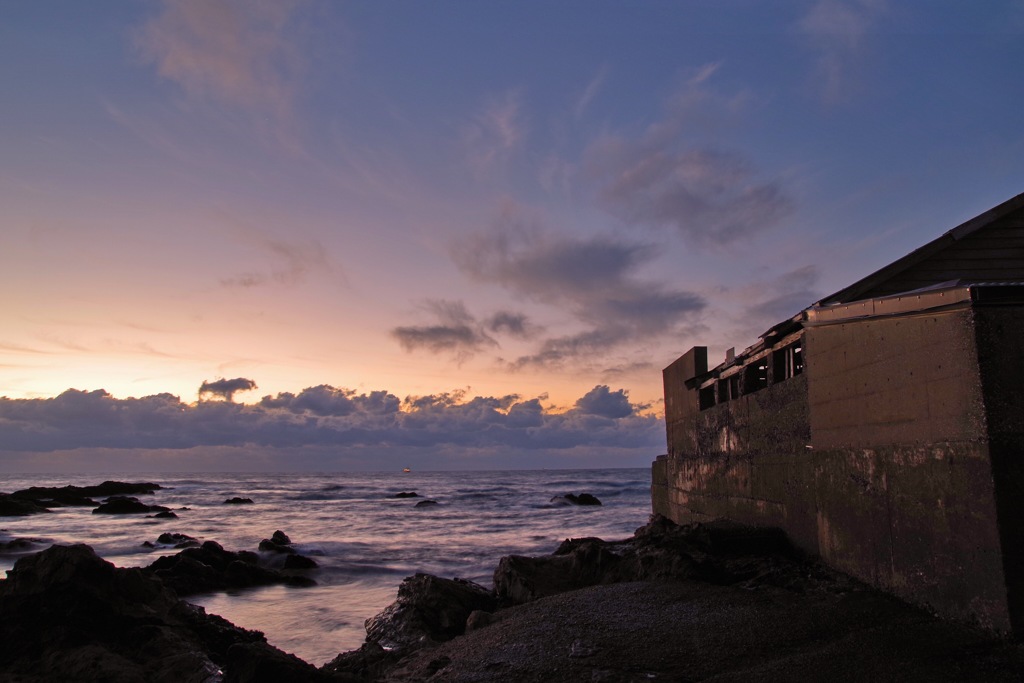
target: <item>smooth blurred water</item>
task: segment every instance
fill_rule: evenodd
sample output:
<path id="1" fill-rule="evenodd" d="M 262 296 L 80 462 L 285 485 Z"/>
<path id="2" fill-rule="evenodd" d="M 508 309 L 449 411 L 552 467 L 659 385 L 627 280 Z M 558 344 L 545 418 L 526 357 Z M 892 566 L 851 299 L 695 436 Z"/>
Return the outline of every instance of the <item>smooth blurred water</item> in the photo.
<path id="1" fill-rule="evenodd" d="M 30 486 L 92 485 L 104 480 L 151 481 L 167 488 L 139 499 L 175 509 L 180 519 L 160 520 L 138 515 L 93 515 L 90 508 L 55 508 L 53 513 L 22 517 L 0 517 L 0 538 L 39 538 L 39 550 L 53 543 L 86 543 L 118 567 L 145 566 L 173 549 L 152 549 L 141 546 L 164 532 L 184 533 L 202 540 L 214 540 L 229 550 L 256 550 L 259 541 L 279 529 L 288 534 L 298 552 L 314 558 L 321 566 L 310 574 L 319 584 L 311 588 L 274 587 L 190 597 L 191 601 L 244 627 L 263 631 L 271 643 L 317 665 L 363 643 L 365 621 L 392 602 L 402 578 L 417 572 L 470 579 L 489 587 L 499 557 L 509 554 L 548 554 L 565 538 L 595 536 L 610 539 L 626 538 L 647 521 L 650 510 L 650 475 L 648 469 L 611 469 L 603 470 L 293 474 L 176 474 L 67 476 L 39 475 L 7 477 L 0 485 L 6 493 Z M 550 502 L 554 496 L 588 492 L 603 502 L 601 507 L 564 506 Z M 252 498 L 254 505 L 224 505 L 224 500 L 236 496 Z M 0 555 L 0 571 L 11 568 L 19 555 Z M 394 498 L 401 491 L 417 491 L 418 498 Z M 416 509 L 417 501 L 436 500 L 438 505 Z"/>

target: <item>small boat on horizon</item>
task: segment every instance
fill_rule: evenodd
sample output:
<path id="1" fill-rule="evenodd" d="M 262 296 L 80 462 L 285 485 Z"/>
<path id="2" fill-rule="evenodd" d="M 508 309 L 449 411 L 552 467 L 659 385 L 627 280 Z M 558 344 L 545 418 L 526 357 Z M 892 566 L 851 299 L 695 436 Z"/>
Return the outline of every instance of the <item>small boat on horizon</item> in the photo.
<path id="1" fill-rule="evenodd" d="M 407 468 L 403 468 L 403 473 L 408 473 L 411 471 L 410 468 L 406 467 Z"/>

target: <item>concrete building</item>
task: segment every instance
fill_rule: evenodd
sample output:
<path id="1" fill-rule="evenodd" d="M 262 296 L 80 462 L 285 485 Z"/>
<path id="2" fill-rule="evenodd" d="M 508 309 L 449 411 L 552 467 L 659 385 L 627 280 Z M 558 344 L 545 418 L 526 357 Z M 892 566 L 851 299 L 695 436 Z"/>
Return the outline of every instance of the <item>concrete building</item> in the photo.
<path id="1" fill-rule="evenodd" d="M 694 347 L 664 370 L 668 453 L 653 464 L 653 509 L 681 524 L 718 518 L 783 528 L 798 545 L 851 575 L 946 616 L 975 621 L 998 631 L 1024 631 L 1024 197 L 1024 193 L 951 230 L 930 243 L 767 330 L 755 344 L 709 369 L 706 347 Z"/>

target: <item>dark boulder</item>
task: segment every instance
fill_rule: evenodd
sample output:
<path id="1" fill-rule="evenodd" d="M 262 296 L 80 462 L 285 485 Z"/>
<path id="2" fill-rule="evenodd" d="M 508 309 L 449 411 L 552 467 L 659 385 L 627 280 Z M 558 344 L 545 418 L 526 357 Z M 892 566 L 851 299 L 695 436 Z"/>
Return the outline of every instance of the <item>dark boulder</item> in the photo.
<path id="1" fill-rule="evenodd" d="M 435 506 L 439 504 L 437 501 L 428 499 L 417 502 L 414 506 L 414 508 L 422 508 Z"/>
<path id="2" fill-rule="evenodd" d="M 175 555 L 161 557 L 144 569 L 161 580 L 180 596 L 231 589 L 247 588 L 266 585 L 283 584 L 298 586 L 315 585 L 314 581 L 305 577 L 289 576 L 276 571 L 258 566 L 256 553 L 228 551 L 214 541 L 207 541 L 197 548 L 187 548 Z"/>
<path id="3" fill-rule="evenodd" d="M 598 506 L 602 505 L 601 501 L 590 493 L 583 493 L 578 495 L 570 493 L 562 496 L 556 496 L 552 498 L 550 502 L 563 505 L 594 506 Z"/>
<path id="4" fill-rule="evenodd" d="M 176 532 L 170 533 L 165 532 L 158 536 L 156 543 L 161 545 L 172 546 L 177 549 L 182 549 L 190 547 L 196 547 L 200 545 L 197 539 L 188 535 Z"/>
<path id="5" fill-rule="evenodd" d="M 294 549 L 287 545 L 280 544 L 268 539 L 264 539 L 259 542 L 258 548 L 260 551 L 277 553 L 282 554 L 292 554 L 296 552 Z"/>
<path id="6" fill-rule="evenodd" d="M 318 563 L 314 560 L 305 556 L 297 554 L 290 554 L 284 559 L 283 569 L 287 570 L 291 570 L 295 569 L 300 570 L 313 569 L 319 567 Z"/>
<path id="7" fill-rule="evenodd" d="M 41 539 L 29 538 L 15 538 L 5 541 L 0 541 L 0 553 L 12 555 L 22 554 L 38 550 L 40 546 L 48 542 Z"/>
<path id="8" fill-rule="evenodd" d="M 679 526 L 663 517 L 655 516 L 648 525 L 637 530 L 633 537 L 624 541 L 610 542 L 595 538 L 570 539 L 562 543 L 552 555 L 541 557 L 508 556 L 501 559 L 494 575 L 495 595 L 505 604 L 518 604 L 551 595 L 592 585 L 655 579 L 692 579 L 720 585 L 743 583 L 751 586 L 763 583 L 791 587 L 810 573 L 806 560 L 790 543 L 784 534 L 776 529 L 752 527 L 726 522 Z"/>
<path id="9" fill-rule="evenodd" d="M 94 506 L 98 503 L 92 498 L 125 495 L 137 495 L 152 494 L 163 487 L 152 482 L 128 482 L 106 481 L 98 485 L 81 487 L 69 485 L 62 487 L 32 487 L 16 491 L 13 495 L 17 497 L 33 501 L 46 507 L 61 506 Z"/>
<path id="10" fill-rule="evenodd" d="M 408 492 L 404 491 L 398 493 L 393 496 L 395 498 L 414 498 L 418 497 L 418 493 L 414 491 L 410 491 Z"/>
<path id="11" fill-rule="evenodd" d="M 280 545 L 290 545 L 292 542 L 290 538 L 284 532 L 280 530 L 276 530 L 272 535 L 270 540 L 274 543 Z"/>
<path id="12" fill-rule="evenodd" d="M 29 499 L 23 498 L 10 494 L 0 493 L 0 516 L 25 516 L 40 513 L 51 512 L 47 508 Z"/>
<path id="13" fill-rule="evenodd" d="M 447 641 L 465 632 L 467 618 L 475 610 L 492 611 L 496 604 L 491 592 L 472 582 L 460 579 L 446 579 L 423 573 L 418 573 L 403 580 L 399 588 L 396 601 L 379 614 L 366 621 L 367 640 L 388 649 L 414 650 L 429 644 Z"/>
<path id="14" fill-rule="evenodd" d="M 93 510 L 93 514 L 130 514 L 152 512 L 169 512 L 169 508 L 157 505 L 148 505 L 139 501 L 137 498 L 125 496 L 113 496 L 108 498 L 100 506 Z"/>
<path id="15" fill-rule="evenodd" d="M 253 500 L 249 498 L 234 497 L 225 500 L 223 504 L 230 504 L 234 505 L 245 504 L 253 504 Z"/>
<path id="16" fill-rule="evenodd" d="M 337 676 L 328 671 L 320 670 L 291 654 L 283 652 L 263 642 L 241 643 L 230 646 L 227 655 L 227 669 L 222 683 L 274 683 L 291 682 L 314 683 L 337 683 L 354 682 L 361 679 Z"/>
<path id="17" fill-rule="evenodd" d="M 98 557 L 88 546 L 56 546 L 19 560 L 0 584 L 0 668 L 3 680 L 99 680 L 121 683 L 140 681 L 168 682 L 216 680 L 222 670 L 226 681 L 236 674 L 227 652 L 234 645 L 264 643 L 261 633 L 242 629 L 199 608 L 180 601 L 160 583 L 138 569 L 119 569 Z M 272 647 L 267 659 L 278 657 Z"/>
<path id="18" fill-rule="evenodd" d="M 346 676 L 343 680 L 366 681 L 374 681 L 383 680 L 388 672 L 392 670 L 406 653 L 402 650 L 390 650 L 384 648 L 376 642 L 366 642 L 357 650 L 342 653 L 321 667 L 321 670 L 340 676 Z"/>
<path id="19" fill-rule="evenodd" d="M 165 519 L 177 519 L 178 515 L 174 512 L 169 510 L 165 510 L 157 513 L 151 516 L 152 518 Z"/>

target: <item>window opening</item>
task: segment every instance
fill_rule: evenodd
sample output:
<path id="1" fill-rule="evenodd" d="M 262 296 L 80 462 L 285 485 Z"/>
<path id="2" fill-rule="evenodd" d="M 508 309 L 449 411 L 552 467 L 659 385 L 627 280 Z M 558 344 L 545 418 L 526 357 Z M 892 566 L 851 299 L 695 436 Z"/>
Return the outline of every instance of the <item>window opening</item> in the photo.
<path id="1" fill-rule="evenodd" d="M 755 392 L 768 386 L 768 363 L 767 356 L 753 362 L 744 368 L 743 375 L 743 389 L 745 394 L 749 394 Z"/>

